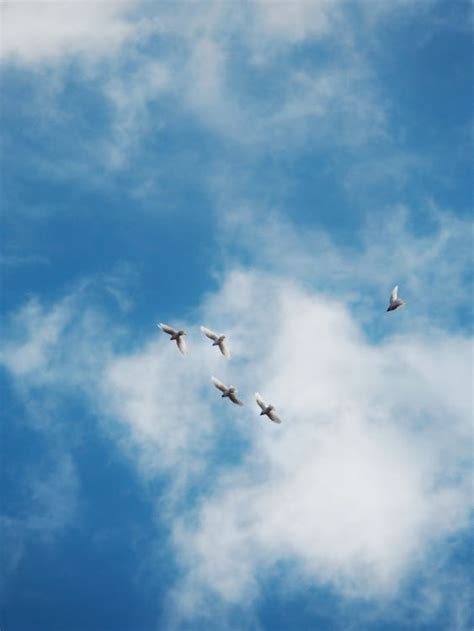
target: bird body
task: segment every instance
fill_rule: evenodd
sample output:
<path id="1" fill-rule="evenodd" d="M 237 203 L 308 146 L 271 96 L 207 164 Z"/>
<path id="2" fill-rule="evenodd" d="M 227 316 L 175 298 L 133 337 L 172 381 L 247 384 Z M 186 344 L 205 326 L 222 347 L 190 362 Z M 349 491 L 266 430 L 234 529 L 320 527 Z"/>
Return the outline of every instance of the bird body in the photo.
<path id="1" fill-rule="evenodd" d="M 164 332 L 170 335 L 170 341 L 176 341 L 178 348 L 182 354 L 185 354 L 187 350 L 185 342 L 183 337 L 188 334 L 183 330 L 177 330 L 170 326 L 162 323 L 156 325 Z"/>
<path id="2" fill-rule="evenodd" d="M 256 393 L 255 396 L 257 403 L 261 410 L 260 415 L 266 415 L 271 420 L 276 423 L 280 424 L 282 422 L 280 418 L 276 415 L 275 411 L 275 407 L 272 405 L 268 405 L 263 399 L 259 393 Z"/>
<path id="3" fill-rule="evenodd" d="M 241 406 L 244 404 L 239 400 L 237 396 L 237 389 L 233 386 L 228 387 L 215 377 L 211 377 L 211 380 L 217 389 L 222 392 L 221 398 L 228 398 L 234 403 Z"/>
<path id="4" fill-rule="evenodd" d="M 398 285 L 392 289 L 389 300 L 389 305 L 386 311 L 389 312 L 389 311 L 393 311 L 400 307 L 404 305 L 406 303 L 402 299 L 398 298 Z"/>
<path id="5" fill-rule="evenodd" d="M 230 358 L 230 352 L 227 347 L 225 343 L 226 336 L 224 335 L 218 334 L 204 326 L 200 326 L 201 330 L 209 339 L 213 340 L 212 346 L 218 346 L 221 352 L 226 358 Z"/>

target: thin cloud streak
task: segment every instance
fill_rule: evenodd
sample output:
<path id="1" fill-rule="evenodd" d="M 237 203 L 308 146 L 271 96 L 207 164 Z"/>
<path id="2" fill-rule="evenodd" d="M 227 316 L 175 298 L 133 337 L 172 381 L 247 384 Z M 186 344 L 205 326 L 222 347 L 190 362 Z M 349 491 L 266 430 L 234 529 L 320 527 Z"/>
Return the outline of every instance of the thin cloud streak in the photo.
<path id="1" fill-rule="evenodd" d="M 356 17 L 341 3 L 317 2 L 225 4 L 216 2 L 169 9 L 164 3 L 153 11 L 138 3 L 88 4 L 76 21 L 68 15 L 68 28 L 63 28 L 68 5 L 50 4 L 41 13 L 40 26 L 53 34 L 41 47 L 23 29 L 37 29 L 36 9 L 44 8 L 41 3 L 11 4 L 5 10 L 8 40 L 3 49 L 6 62 L 13 58 L 27 66 L 37 60 L 34 93 L 46 94 L 45 111 L 36 111 L 34 116 L 47 121 L 55 109 L 62 111 L 58 102 L 68 75 L 60 69 L 73 56 L 78 65 L 80 84 L 108 103 L 112 122 L 99 133 L 93 142 L 83 143 L 78 134 L 74 161 L 42 168 L 56 173 L 56 178 L 67 171 L 71 176 L 93 179 L 97 161 L 111 173 L 126 169 L 145 138 L 156 135 L 159 143 L 161 133 L 179 112 L 185 121 L 191 113 L 196 126 L 216 135 L 222 142 L 240 146 L 240 150 L 252 155 L 272 149 L 285 152 L 292 148 L 318 143 L 327 148 L 334 147 L 352 152 L 374 141 L 389 142 L 391 155 L 395 153 L 386 119 L 386 109 L 368 59 L 352 40 L 359 27 Z M 332 44 L 329 59 L 315 55 L 309 68 L 291 58 L 302 42 Z M 54 72 L 41 72 L 52 60 L 57 64 Z M 148 169 L 140 181 L 151 181 Z M 152 44 L 160 41 L 158 53 Z M 77 135 L 72 124 L 69 133 Z"/>

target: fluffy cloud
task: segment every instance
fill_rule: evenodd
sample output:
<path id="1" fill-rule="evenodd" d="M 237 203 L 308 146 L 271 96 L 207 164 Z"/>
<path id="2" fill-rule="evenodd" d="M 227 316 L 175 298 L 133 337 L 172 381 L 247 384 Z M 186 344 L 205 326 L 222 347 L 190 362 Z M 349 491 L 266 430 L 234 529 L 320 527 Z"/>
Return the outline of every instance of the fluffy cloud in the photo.
<path id="1" fill-rule="evenodd" d="M 230 603 L 247 601 L 258 594 L 259 575 L 285 561 L 295 562 L 304 582 L 329 583 L 348 596 L 394 595 L 400 583 L 423 557 L 431 542 L 467 525 L 469 512 L 469 460 L 470 405 L 469 380 L 472 346 L 468 340 L 439 333 L 432 337 L 405 334 L 375 346 L 366 339 L 348 311 L 338 303 L 281 282 L 266 283 L 266 279 L 249 274 L 232 280 L 228 292 L 237 293 L 239 284 L 245 285 L 239 295 L 245 330 L 254 311 L 265 313 L 265 326 L 256 328 L 262 337 L 247 339 L 244 331 L 234 334 L 250 352 L 247 359 L 257 367 L 241 372 L 248 393 L 255 387 L 276 404 L 285 422 L 280 428 L 248 418 L 253 425 L 251 447 L 240 467 L 226 472 L 209 496 L 197 508 L 192 521 L 187 515 L 175 530 L 175 542 L 189 571 L 185 590 L 178 588 L 180 608 L 200 609 L 199 595 L 206 595 L 205 585 Z"/>
<path id="2" fill-rule="evenodd" d="M 470 387 L 472 340 L 434 322 L 426 326 L 433 306 L 413 296 L 405 310 L 385 315 L 386 289 L 376 316 L 361 313 L 375 310 L 373 299 L 355 311 L 346 291 L 357 278 L 362 294 L 370 292 L 370 270 L 384 267 L 384 249 L 366 244 L 357 255 L 327 245 L 325 252 L 348 275 L 339 289 L 321 291 L 290 266 L 286 273 L 271 259 L 257 268 L 232 268 L 223 273 L 218 291 L 206 296 L 192 321 L 172 321 L 188 329 L 190 353 L 184 358 L 158 329 L 144 345 L 124 343 L 130 334 L 113 326 L 94 309 L 86 308 L 88 285 L 49 310 L 32 303 L 14 320 L 19 329 L 4 352 L 3 361 L 27 394 L 52 387 L 57 392 L 71 387 L 81 392 L 145 477 L 166 476 L 168 492 L 160 499 L 160 518 L 169 524 L 172 543 L 183 573 L 170 598 L 178 616 L 195 616 L 211 593 L 225 605 L 251 602 L 259 594 L 259 584 L 284 564 L 294 586 L 327 584 L 345 596 L 393 598 L 413 572 L 423 568 L 433 544 L 467 527 L 470 508 Z M 441 248 L 433 236 L 430 256 L 418 257 L 418 283 L 427 282 L 432 265 L 454 265 L 453 284 L 463 275 L 466 260 L 458 241 L 439 236 Z M 226 362 L 198 332 L 201 322 L 227 333 L 234 357 Z M 237 409 L 221 399 L 209 381 L 211 373 L 237 386 L 247 406 Z M 252 394 L 257 390 L 277 406 L 284 423 L 278 427 L 260 418 Z M 303 240 L 287 232 L 279 251 L 303 252 L 303 271 L 311 258 Z M 405 259 L 411 260 L 427 249 L 427 241 L 410 240 L 403 226 Z M 451 307 L 457 309 L 459 296 L 454 292 Z M 274 230 L 283 236 L 285 230 L 275 222 Z M 313 268 L 317 268 L 320 253 L 314 254 Z M 446 219 L 441 230 L 455 227 Z M 384 318 L 383 331 L 373 324 Z"/>
<path id="3" fill-rule="evenodd" d="M 14 0 L 2 4 L 2 42 L 0 48 L 0 57 L 6 60 L 14 60 L 24 63 L 34 63 L 54 60 L 72 54 L 102 55 L 111 53 L 135 32 L 134 24 L 128 17 L 134 2 L 77 2 L 73 0 L 63 0 L 59 2 L 43 2 L 39 0 L 30 0 L 26 2 Z"/>

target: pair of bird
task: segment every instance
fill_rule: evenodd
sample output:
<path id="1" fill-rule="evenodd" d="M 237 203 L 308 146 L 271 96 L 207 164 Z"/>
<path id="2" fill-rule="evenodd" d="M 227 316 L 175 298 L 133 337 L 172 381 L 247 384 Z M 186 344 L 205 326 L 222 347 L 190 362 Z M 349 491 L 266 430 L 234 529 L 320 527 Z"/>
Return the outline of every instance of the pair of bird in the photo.
<path id="1" fill-rule="evenodd" d="M 228 387 L 216 378 L 211 376 L 211 380 L 217 389 L 219 389 L 222 393 L 222 398 L 228 397 L 232 402 L 241 406 L 245 404 L 237 398 L 237 389 L 233 386 Z M 255 393 L 255 399 L 261 410 L 260 415 L 265 415 L 274 422 L 280 424 L 282 421 L 276 414 L 274 406 L 266 403 L 259 393 Z"/>
<path id="2" fill-rule="evenodd" d="M 179 350 L 184 354 L 186 353 L 186 347 L 184 337 L 187 333 L 183 330 L 177 330 L 170 326 L 160 322 L 157 326 L 164 332 L 170 335 L 170 341 L 176 341 Z M 225 343 L 226 336 L 218 334 L 207 328 L 201 325 L 201 330 L 207 337 L 213 341 L 213 346 L 218 346 L 221 352 L 226 358 L 230 358 L 230 352 Z M 211 377 L 211 380 L 217 389 L 222 392 L 222 398 L 228 398 L 235 404 L 242 406 L 243 402 L 238 399 L 237 394 L 237 389 L 233 386 L 228 387 L 215 377 Z M 276 415 L 274 406 L 266 403 L 258 392 L 254 396 L 261 410 L 260 415 L 266 415 L 271 420 L 276 423 L 281 423 L 281 419 Z"/>
<path id="3" fill-rule="evenodd" d="M 157 326 L 164 332 L 170 335 L 170 341 L 176 341 L 178 348 L 182 354 L 186 354 L 187 349 L 184 337 L 187 333 L 183 330 L 177 330 L 170 326 L 159 322 Z M 221 352 L 226 358 L 230 358 L 230 352 L 225 343 L 226 335 L 220 335 L 201 325 L 201 331 L 209 338 L 213 341 L 213 346 L 218 346 Z"/>

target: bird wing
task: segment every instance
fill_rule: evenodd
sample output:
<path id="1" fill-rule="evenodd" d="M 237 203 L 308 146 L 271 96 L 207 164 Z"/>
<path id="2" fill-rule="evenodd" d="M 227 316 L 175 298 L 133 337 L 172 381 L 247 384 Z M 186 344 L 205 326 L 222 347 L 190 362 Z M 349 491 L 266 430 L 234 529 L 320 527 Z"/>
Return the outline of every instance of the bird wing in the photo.
<path id="1" fill-rule="evenodd" d="M 183 355 L 186 354 L 187 350 L 186 344 L 183 335 L 181 335 L 177 338 L 176 342 L 179 349 Z"/>
<path id="2" fill-rule="evenodd" d="M 215 386 L 217 388 L 222 392 L 224 393 L 227 392 L 228 388 L 221 381 L 216 378 L 212 376 L 211 379 L 211 380 Z"/>
<path id="3" fill-rule="evenodd" d="M 259 393 L 255 393 L 255 396 L 257 404 L 259 405 L 262 410 L 264 410 L 268 407 L 265 401 L 264 401 Z"/>
<path id="4" fill-rule="evenodd" d="M 277 416 L 273 410 L 271 410 L 268 414 L 269 418 L 274 422 L 278 424 L 280 424 L 282 423 L 281 419 Z"/>
<path id="5" fill-rule="evenodd" d="M 161 323 L 157 324 L 157 325 L 162 331 L 171 335 L 175 334 L 177 331 L 168 325 Z"/>
<path id="6" fill-rule="evenodd" d="M 206 336 L 216 342 L 219 337 L 216 333 L 207 328 L 203 326 L 200 326 L 201 330 Z"/>
<path id="7" fill-rule="evenodd" d="M 222 340 L 219 344 L 219 348 L 221 352 L 226 358 L 230 358 L 231 355 L 229 350 L 225 344 Z"/>
<path id="8" fill-rule="evenodd" d="M 234 403 L 238 405 L 243 406 L 244 405 L 242 401 L 240 401 L 235 394 L 230 394 L 228 398 Z"/>
<path id="9" fill-rule="evenodd" d="M 392 291 L 390 295 L 390 304 L 392 304 L 397 300 L 398 294 L 398 285 L 392 289 Z"/>

